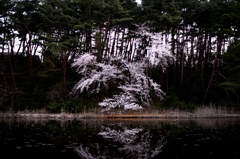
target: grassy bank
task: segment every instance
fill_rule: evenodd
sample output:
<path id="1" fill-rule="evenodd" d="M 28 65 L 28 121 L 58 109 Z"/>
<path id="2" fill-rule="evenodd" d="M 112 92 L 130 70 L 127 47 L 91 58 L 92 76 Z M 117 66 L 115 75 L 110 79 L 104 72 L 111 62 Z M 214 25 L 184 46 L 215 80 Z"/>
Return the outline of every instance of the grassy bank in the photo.
<path id="1" fill-rule="evenodd" d="M 161 110 L 157 109 L 149 109 L 149 108 L 138 111 L 128 110 L 129 111 L 117 110 L 113 110 L 106 112 L 102 112 L 96 109 L 91 111 L 80 113 L 73 114 L 71 113 L 64 113 L 66 112 L 56 114 L 47 112 L 46 110 L 30 111 L 21 111 L 13 113 L 11 112 L 1 112 L 0 115 L 1 118 L 25 118 L 42 119 L 40 118 L 47 119 L 86 119 L 88 118 L 93 119 L 97 118 L 101 119 L 122 118 L 177 118 L 240 118 L 240 112 L 235 109 L 230 109 L 225 107 L 204 106 L 200 107 L 199 107 L 193 111 L 184 111 L 176 109 Z"/>

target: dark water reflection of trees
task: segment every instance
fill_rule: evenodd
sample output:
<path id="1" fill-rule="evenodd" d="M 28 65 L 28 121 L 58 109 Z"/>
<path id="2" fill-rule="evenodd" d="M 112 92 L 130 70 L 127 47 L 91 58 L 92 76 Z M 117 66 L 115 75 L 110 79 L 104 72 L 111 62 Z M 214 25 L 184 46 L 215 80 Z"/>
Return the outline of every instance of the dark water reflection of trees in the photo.
<path id="1" fill-rule="evenodd" d="M 128 158 L 181 158 L 211 158 L 215 157 L 222 158 L 240 158 L 240 119 L 215 119 L 177 120 L 175 119 L 167 120 L 162 119 L 140 120 L 81 120 L 19 120 L 0 119 L 0 150 L 3 155 L 8 155 L 8 158 L 19 157 L 32 158 L 29 152 L 34 152 L 38 157 L 79 158 L 87 159 Z"/>

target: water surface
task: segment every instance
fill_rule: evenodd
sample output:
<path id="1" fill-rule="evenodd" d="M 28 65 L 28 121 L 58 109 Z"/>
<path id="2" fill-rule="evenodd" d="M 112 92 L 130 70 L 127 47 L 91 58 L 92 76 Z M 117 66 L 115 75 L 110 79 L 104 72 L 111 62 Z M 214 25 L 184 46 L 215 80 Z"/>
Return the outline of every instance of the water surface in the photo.
<path id="1" fill-rule="evenodd" d="M 86 159 L 142 159 L 154 158 L 169 159 L 196 159 L 217 158 L 240 159 L 240 119 L 207 119 L 185 120 L 168 119 L 134 120 L 129 119 L 121 120 L 46 120 L 0 119 L 0 148 L 1 158 L 33 158 L 38 157 L 47 158 Z"/>

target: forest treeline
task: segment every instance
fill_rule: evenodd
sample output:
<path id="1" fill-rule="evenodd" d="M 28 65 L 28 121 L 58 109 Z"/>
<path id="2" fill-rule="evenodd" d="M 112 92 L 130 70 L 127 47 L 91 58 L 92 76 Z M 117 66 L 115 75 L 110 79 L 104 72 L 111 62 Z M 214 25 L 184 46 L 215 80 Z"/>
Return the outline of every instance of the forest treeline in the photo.
<path id="1" fill-rule="evenodd" d="M 142 0 L 141 6 L 133 0 L 20 0 L 16 1 L 8 0 L 2 0 L 0 7 L 0 105 L 0 111 L 13 111 L 28 109 L 46 109 L 56 112 L 64 111 L 71 112 L 80 112 L 87 109 L 93 109 L 99 101 L 106 97 L 111 97 L 117 89 L 109 80 L 110 89 L 101 91 L 102 93 L 89 95 L 87 91 L 78 95 L 71 93 L 74 86 L 81 77 L 71 65 L 76 57 L 85 53 L 90 53 L 94 55 L 98 63 L 107 63 L 109 58 L 120 55 L 129 61 L 137 60 L 148 55 L 146 48 L 152 45 L 150 40 L 144 35 L 140 37 L 136 33 L 140 26 L 146 26 L 151 33 L 162 33 L 160 41 L 170 46 L 169 52 L 173 57 L 167 61 L 169 67 L 163 68 L 161 64 L 155 66 L 151 65 L 147 66 L 145 73 L 161 86 L 166 95 L 165 100 L 161 101 L 153 97 L 152 105 L 166 108 L 171 107 L 183 109 L 192 109 L 199 105 L 210 103 L 223 106 L 238 106 L 240 91 L 240 43 L 239 39 L 240 33 L 240 2 L 236 0 Z M 141 43 L 136 44 L 136 38 L 141 38 Z"/>

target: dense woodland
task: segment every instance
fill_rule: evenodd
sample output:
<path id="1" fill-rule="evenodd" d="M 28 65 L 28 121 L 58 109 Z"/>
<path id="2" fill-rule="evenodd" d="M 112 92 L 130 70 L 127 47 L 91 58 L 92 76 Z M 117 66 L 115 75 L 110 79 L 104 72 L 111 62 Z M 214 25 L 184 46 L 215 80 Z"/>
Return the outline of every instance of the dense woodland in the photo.
<path id="1" fill-rule="evenodd" d="M 161 98 L 150 92 L 151 100 L 146 105 L 143 98 L 138 100 L 139 105 L 154 106 L 161 108 L 193 109 L 201 105 L 214 104 L 218 106 L 239 106 L 240 90 L 240 43 L 239 39 L 240 33 L 240 1 L 236 0 L 142 0 L 141 6 L 133 0 L 20 0 L 16 1 L 8 0 L 1 0 L 0 11 L 0 111 L 9 111 L 47 109 L 53 112 L 80 112 L 98 107 L 98 103 L 105 98 L 110 98 L 117 92 L 121 91 L 116 85 L 118 78 L 114 82 L 112 77 L 108 78 L 99 88 L 98 92 L 88 93 L 96 88 L 97 83 L 93 81 L 88 84 L 90 88 L 81 90 L 75 89 L 76 83 L 84 77 L 79 68 L 73 67 L 73 63 L 79 57 L 83 58 L 86 53 L 90 54 L 95 60 L 95 64 L 87 68 L 91 70 L 97 70 L 101 65 L 105 64 L 117 66 L 123 64 L 118 61 L 110 60 L 114 57 L 120 57 L 129 63 L 134 63 L 130 67 L 139 67 L 140 61 L 149 55 L 149 47 L 153 47 L 154 41 L 160 41 L 159 46 L 167 46 L 167 51 L 161 53 L 159 63 L 140 66 L 147 77 L 158 84 L 165 95 Z M 144 27 L 152 35 L 159 35 L 154 39 L 138 32 Z M 128 79 L 121 78 L 120 83 L 126 83 Z M 125 71 L 120 72 L 126 76 L 130 73 Z"/>

